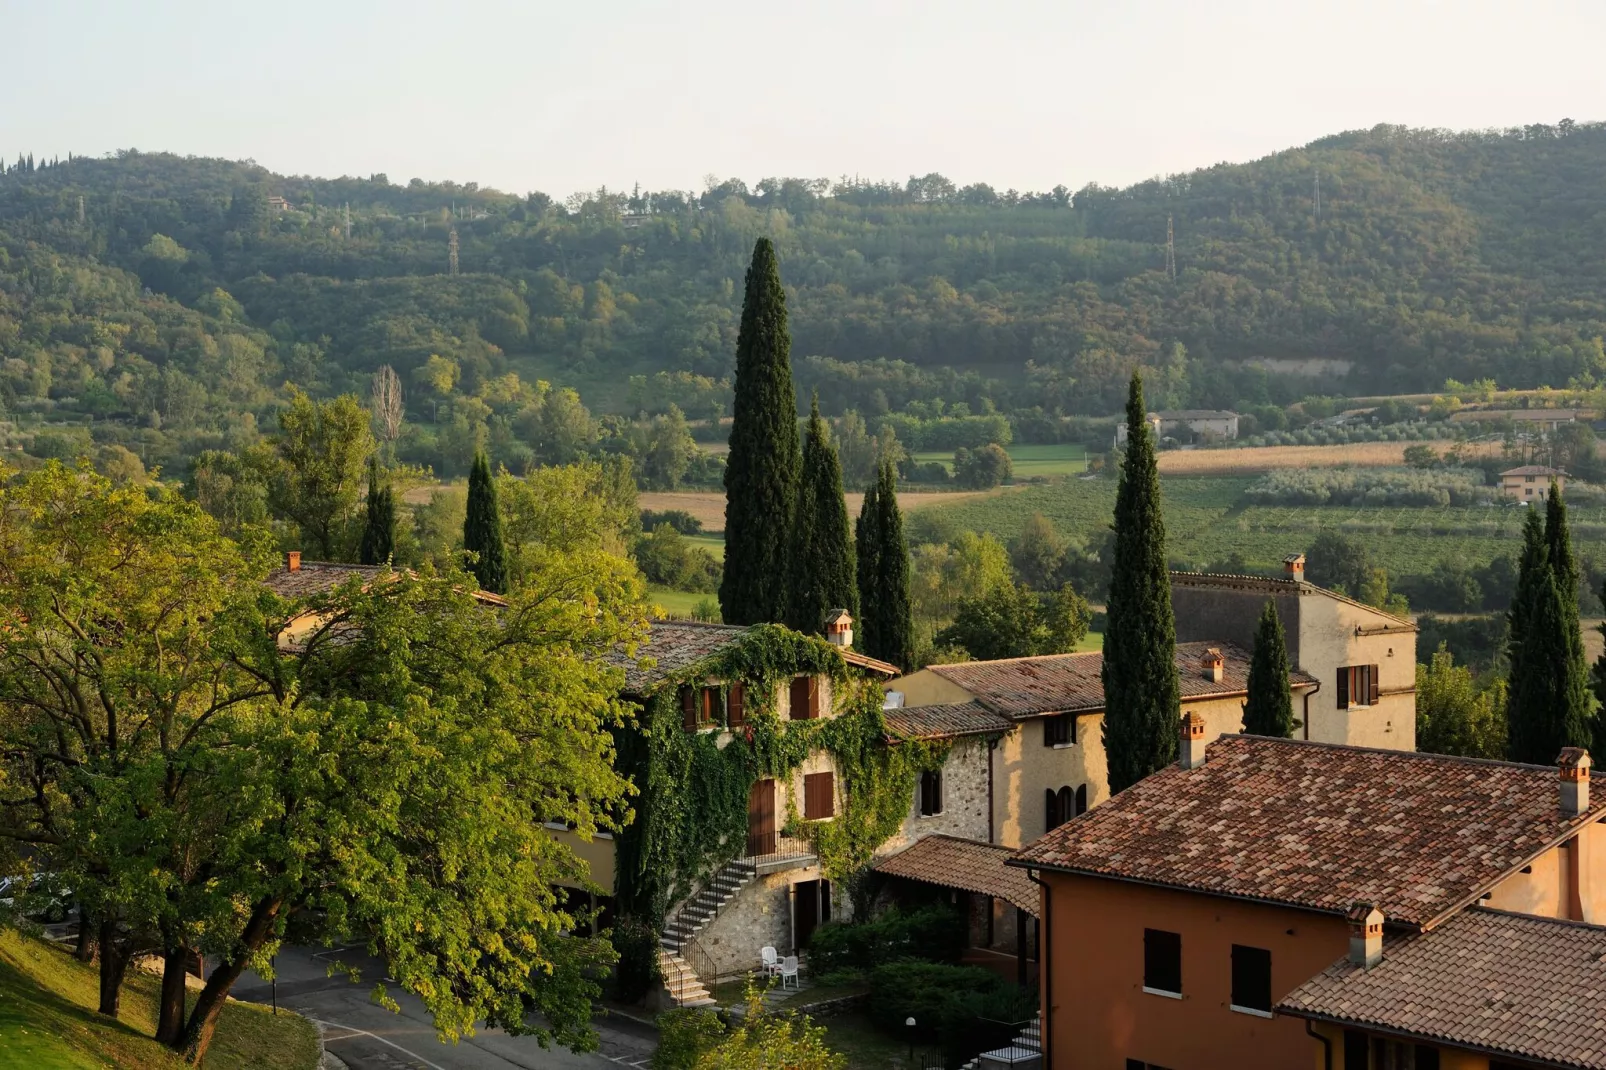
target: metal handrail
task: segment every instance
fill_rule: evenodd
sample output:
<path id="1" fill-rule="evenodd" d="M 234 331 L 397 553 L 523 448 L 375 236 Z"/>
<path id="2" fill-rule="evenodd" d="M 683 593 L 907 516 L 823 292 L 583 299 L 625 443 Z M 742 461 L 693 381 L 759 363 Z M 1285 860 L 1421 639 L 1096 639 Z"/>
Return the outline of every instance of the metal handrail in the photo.
<path id="1" fill-rule="evenodd" d="M 717 975 L 717 969 L 711 957 L 694 934 L 689 934 L 681 946 L 680 954 L 693 974 L 705 988 L 711 988 Z"/>

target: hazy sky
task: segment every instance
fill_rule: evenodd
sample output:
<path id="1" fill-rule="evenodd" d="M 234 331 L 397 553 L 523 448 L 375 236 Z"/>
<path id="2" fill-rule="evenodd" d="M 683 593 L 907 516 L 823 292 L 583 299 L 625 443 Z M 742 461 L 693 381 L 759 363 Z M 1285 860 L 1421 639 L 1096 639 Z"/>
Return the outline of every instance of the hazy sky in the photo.
<path id="1" fill-rule="evenodd" d="M 0 39 L 8 43 L 0 109 L 0 155 L 100 154 L 121 147 L 253 159 L 279 172 L 441 178 L 561 195 L 599 185 L 700 189 L 704 175 L 904 178 L 937 170 L 957 181 L 1026 189 L 1120 183 L 1226 160 L 1245 160 L 1338 131 L 1386 122 L 1458 128 L 1606 118 L 1606 2 L 1598 0 L 1062 0 L 1058 2 L 842 0 L 808 3 L 622 0 L 609 4 L 466 0 L 435 4 L 354 0 L 118 0 L 0 0 Z"/>

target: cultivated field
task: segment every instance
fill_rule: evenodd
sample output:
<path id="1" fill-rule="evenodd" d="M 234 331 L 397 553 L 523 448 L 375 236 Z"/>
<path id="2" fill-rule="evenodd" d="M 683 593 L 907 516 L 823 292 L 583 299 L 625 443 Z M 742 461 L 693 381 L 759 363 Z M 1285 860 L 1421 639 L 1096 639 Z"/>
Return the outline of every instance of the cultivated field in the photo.
<path id="1" fill-rule="evenodd" d="M 1171 450 L 1158 454 L 1159 469 L 1163 474 L 1196 476 L 1259 473 L 1274 469 L 1334 467 L 1349 465 L 1361 467 L 1396 466 L 1403 464 L 1405 450 L 1417 442 L 1372 442 L 1323 446 L 1283 446 L 1203 450 Z M 1500 443 L 1470 443 L 1466 448 L 1469 456 L 1500 453 Z M 1449 442 L 1426 442 L 1442 454 Z"/>
<path id="2" fill-rule="evenodd" d="M 699 520 L 707 531 L 722 532 L 724 525 L 725 497 L 722 492 L 700 491 L 675 491 L 671 492 L 642 492 L 638 498 L 640 509 L 653 511 L 682 510 Z M 1024 488 L 1006 487 L 987 491 L 945 492 L 899 492 L 898 499 L 901 507 L 906 511 L 928 508 L 937 505 L 949 505 L 992 497 L 1006 496 Z M 863 494 L 856 492 L 845 495 L 849 516 L 856 518 L 863 502 Z"/>
<path id="3" fill-rule="evenodd" d="M 1057 444 L 1043 445 L 1017 444 L 1006 448 L 1012 463 L 1014 479 L 1047 478 L 1080 474 L 1086 470 L 1086 451 L 1080 444 Z M 913 458 L 920 462 L 941 462 L 952 473 L 953 451 L 927 450 L 914 453 Z"/>

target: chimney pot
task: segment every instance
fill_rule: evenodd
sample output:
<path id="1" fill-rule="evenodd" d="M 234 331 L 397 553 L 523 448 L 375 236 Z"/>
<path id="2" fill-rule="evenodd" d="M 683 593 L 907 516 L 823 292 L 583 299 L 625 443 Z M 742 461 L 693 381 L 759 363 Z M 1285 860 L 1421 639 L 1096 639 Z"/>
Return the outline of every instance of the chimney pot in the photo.
<path id="1" fill-rule="evenodd" d="M 1189 711 L 1181 718 L 1181 736 L 1179 752 L 1179 766 L 1185 770 L 1192 770 L 1205 764 L 1206 756 L 1205 719 L 1195 711 Z"/>
<path id="2" fill-rule="evenodd" d="M 1589 810 L 1589 771 L 1592 763 L 1587 750 L 1575 747 L 1562 749 L 1558 757 L 1560 797 L 1560 809 L 1565 817 L 1578 817 Z"/>
<path id="3" fill-rule="evenodd" d="M 1304 553 L 1294 553 L 1286 556 L 1284 560 L 1285 575 L 1290 579 L 1303 582 L 1306 559 Z"/>
<path id="4" fill-rule="evenodd" d="M 827 612 L 825 619 L 825 637 L 828 642 L 843 649 L 850 649 L 853 641 L 853 617 L 844 609 L 834 609 Z"/>
<path id="5" fill-rule="evenodd" d="M 1224 675 L 1224 659 L 1219 649 L 1210 647 L 1201 658 L 1201 667 L 1203 676 L 1213 682 L 1218 684 L 1222 682 Z"/>
<path id="6" fill-rule="evenodd" d="M 301 551 L 287 551 L 285 554 L 285 567 L 287 571 L 294 572 L 299 571 L 301 564 Z"/>
<path id="7" fill-rule="evenodd" d="M 1349 961 L 1365 969 L 1374 968 L 1382 959 L 1382 947 L 1384 915 L 1373 903 L 1357 902 L 1352 905 L 1347 914 L 1350 931 Z"/>

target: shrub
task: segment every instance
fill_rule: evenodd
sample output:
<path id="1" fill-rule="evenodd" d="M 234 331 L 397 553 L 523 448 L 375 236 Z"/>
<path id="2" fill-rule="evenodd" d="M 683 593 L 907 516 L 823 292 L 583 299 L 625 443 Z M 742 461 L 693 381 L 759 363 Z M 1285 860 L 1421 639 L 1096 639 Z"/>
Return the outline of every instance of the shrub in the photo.
<path id="1" fill-rule="evenodd" d="M 614 998 L 624 1003 L 634 1003 L 643 998 L 659 976 L 658 955 L 660 944 L 659 934 L 650 926 L 636 918 L 626 916 L 618 919 L 609 935 L 610 941 L 618 955 L 612 986 Z"/>
<path id="2" fill-rule="evenodd" d="M 818 973 L 842 970 L 868 970 L 897 960 L 924 959 L 939 962 L 957 962 L 965 942 L 965 921 L 956 909 L 939 904 L 908 912 L 892 909 L 867 922 L 829 923 L 815 930 L 809 945 L 811 968 Z"/>
<path id="3" fill-rule="evenodd" d="M 720 577 L 720 565 L 707 550 L 687 544 L 685 537 L 668 523 L 664 523 L 636 542 L 635 555 L 638 566 L 649 581 L 679 590 L 698 592 L 712 592 L 718 589 Z"/>
<path id="4" fill-rule="evenodd" d="M 940 1023 L 947 1017 L 956 1015 L 968 996 L 993 994 L 1005 984 L 998 975 L 982 967 L 906 960 L 884 964 L 870 971 L 868 1013 L 874 1025 L 894 1035 L 907 1035 L 908 1030 L 904 1023 L 910 1016 L 916 1020 L 916 1039 L 931 1041 L 938 1037 Z"/>
<path id="5" fill-rule="evenodd" d="M 988 489 L 998 486 L 1012 477 L 1012 462 L 1007 452 L 995 441 L 973 451 L 962 448 L 956 450 L 954 458 L 954 476 L 959 485 L 971 489 Z"/>
<path id="6" fill-rule="evenodd" d="M 648 532 L 654 531 L 661 525 L 666 524 L 682 535 L 697 535 L 703 531 L 703 524 L 694 516 L 685 510 L 640 510 L 641 530 Z"/>

